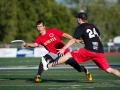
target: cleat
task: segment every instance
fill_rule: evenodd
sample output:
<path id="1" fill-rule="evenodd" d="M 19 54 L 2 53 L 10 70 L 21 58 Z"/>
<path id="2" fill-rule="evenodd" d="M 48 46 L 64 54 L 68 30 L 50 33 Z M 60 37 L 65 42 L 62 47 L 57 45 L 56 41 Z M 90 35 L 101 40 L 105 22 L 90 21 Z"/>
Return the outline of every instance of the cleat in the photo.
<path id="1" fill-rule="evenodd" d="M 49 63 L 43 58 L 45 57 L 42 57 L 42 61 L 43 67 L 44 70 L 48 70 L 47 64 Z"/>
<path id="2" fill-rule="evenodd" d="M 85 73 L 88 80 L 88 81 L 92 81 L 92 77 L 91 73 L 87 70 Z"/>
<path id="3" fill-rule="evenodd" d="M 42 81 L 42 80 L 40 76 L 36 76 L 34 81 L 37 83 L 43 82 Z"/>

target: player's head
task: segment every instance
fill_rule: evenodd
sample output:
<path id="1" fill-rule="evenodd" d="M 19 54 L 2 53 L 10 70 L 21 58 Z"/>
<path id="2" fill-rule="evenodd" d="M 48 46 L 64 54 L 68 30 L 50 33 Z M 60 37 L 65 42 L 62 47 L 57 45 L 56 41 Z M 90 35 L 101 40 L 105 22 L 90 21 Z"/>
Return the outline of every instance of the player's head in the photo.
<path id="1" fill-rule="evenodd" d="M 81 20 L 84 22 L 87 22 L 87 14 L 85 12 L 81 12 L 79 13 L 74 17 L 78 18 L 78 23 L 80 19 Z"/>
<path id="2" fill-rule="evenodd" d="M 36 23 L 36 26 L 40 24 L 43 24 L 44 27 L 44 21 L 40 20 L 39 19 Z"/>
<path id="3" fill-rule="evenodd" d="M 37 30 L 39 34 L 43 34 L 45 32 L 45 28 L 44 21 L 40 20 L 38 20 L 36 24 Z"/>

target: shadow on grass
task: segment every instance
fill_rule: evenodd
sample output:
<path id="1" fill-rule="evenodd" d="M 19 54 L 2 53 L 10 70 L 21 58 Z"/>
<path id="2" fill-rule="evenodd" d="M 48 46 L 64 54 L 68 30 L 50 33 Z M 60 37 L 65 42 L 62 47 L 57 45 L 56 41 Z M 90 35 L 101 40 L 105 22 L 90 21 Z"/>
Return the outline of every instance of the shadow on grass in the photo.
<path id="1" fill-rule="evenodd" d="M 60 83 L 73 83 L 71 82 L 76 83 L 96 83 L 92 81 L 87 81 L 83 80 L 85 81 L 80 80 L 82 81 L 78 80 L 62 80 L 58 79 L 60 80 L 54 79 L 42 79 L 42 82 L 40 83 L 53 83 L 51 82 Z M 35 82 L 34 82 L 34 78 L 30 79 L 32 78 L 2 78 L 5 80 L 10 80 L 10 81 L 14 80 L 12 81 L 16 80 L 20 80 L 21 82 L 21 80 L 30 82 L 31 83 L 37 83 Z"/>
<path id="2" fill-rule="evenodd" d="M 48 83 L 52 82 L 59 83 L 95 83 L 91 81 L 87 81 L 77 80 L 62 80 L 58 79 L 60 80 L 50 79 L 44 79 L 43 78 L 42 83 Z"/>

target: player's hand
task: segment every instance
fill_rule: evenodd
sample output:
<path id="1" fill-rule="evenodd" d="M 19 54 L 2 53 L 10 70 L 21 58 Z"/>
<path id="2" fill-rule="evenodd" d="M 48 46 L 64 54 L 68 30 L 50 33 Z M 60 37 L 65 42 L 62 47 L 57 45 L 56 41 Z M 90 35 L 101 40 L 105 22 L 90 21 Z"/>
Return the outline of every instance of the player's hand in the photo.
<path id="1" fill-rule="evenodd" d="M 64 54 L 65 50 L 63 49 L 56 49 L 58 50 L 57 54 L 60 56 L 64 56 Z"/>
<path id="2" fill-rule="evenodd" d="M 84 42 L 81 42 L 81 44 L 84 44 Z"/>
<path id="3" fill-rule="evenodd" d="M 80 44 L 84 44 L 84 42 L 85 41 L 81 40 L 76 39 L 76 41 L 75 39 L 76 43 Z"/>
<path id="4" fill-rule="evenodd" d="M 25 41 L 23 44 L 24 47 L 28 47 L 28 45 Z"/>

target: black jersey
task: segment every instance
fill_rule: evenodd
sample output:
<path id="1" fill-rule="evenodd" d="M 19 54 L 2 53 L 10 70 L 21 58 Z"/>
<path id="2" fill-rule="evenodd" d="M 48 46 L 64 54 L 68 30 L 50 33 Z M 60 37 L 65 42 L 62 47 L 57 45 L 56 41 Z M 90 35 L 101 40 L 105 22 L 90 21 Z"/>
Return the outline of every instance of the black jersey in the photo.
<path id="1" fill-rule="evenodd" d="M 99 38 L 100 34 L 99 30 L 92 24 L 86 23 L 84 23 L 80 25 L 75 29 L 75 32 L 73 36 L 75 39 L 78 39 L 82 38 L 84 40 L 85 48 L 92 51 L 97 52 L 103 53 L 103 46 Z"/>

